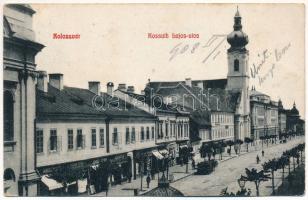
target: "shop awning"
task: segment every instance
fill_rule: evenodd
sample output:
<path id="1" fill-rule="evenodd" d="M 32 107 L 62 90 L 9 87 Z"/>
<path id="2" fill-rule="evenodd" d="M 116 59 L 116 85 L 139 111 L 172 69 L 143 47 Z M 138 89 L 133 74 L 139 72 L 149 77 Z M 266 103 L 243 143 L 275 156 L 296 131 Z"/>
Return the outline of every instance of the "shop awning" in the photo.
<path id="1" fill-rule="evenodd" d="M 44 175 L 41 177 L 41 181 L 47 186 L 49 190 L 53 190 L 58 189 L 63 187 L 63 185 L 55 180 L 51 178 L 50 179 L 47 175 Z"/>
<path id="2" fill-rule="evenodd" d="M 164 149 L 163 150 L 159 150 L 159 153 L 163 155 L 168 155 L 169 154 L 168 150 Z"/>
<path id="3" fill-rule="evenodd" d="M 152 151 L 152 154 L 158 159 L 163 159 L 164 158 L 157 150 L 153 150 L 155 151 Z"/>

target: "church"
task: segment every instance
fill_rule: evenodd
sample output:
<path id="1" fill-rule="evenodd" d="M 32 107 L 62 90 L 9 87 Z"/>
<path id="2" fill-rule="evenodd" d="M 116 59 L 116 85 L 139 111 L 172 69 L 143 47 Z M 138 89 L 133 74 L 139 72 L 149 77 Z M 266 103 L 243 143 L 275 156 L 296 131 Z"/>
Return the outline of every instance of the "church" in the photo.
<path id="1" fill-rule="evenodd" d="M 207 80 L 192 80 L 188 77 L 185 81 L 163 82 L 153 82 L 149 81 L 144 91 L 145 95 L 149 98 L 155 98 L 160 95 L 166 104 L 177 105 L 177 109 L 185 111 L 190 113 L 190 139 L 191 145 L 196 153 L 202 144 L 211 141 L 217 142 L 240 139 L 243 141 L 247 137 L 251 137 L 250 128 L 250 111 L 249 70 L 248 66 L 249 52 L 245 47 L 248 43 L 248 36 L 242 31 L 241 17 L 238 9 L 234 17 L 233 31 L 226 37 L 230 47 L 227 52 L 228 66 L 227 78 L 223 79 Z M 200 94 L 204 94 L 205 98 L 200 98 Z M 170 98 L 171 96 L 175 99 Z"/>

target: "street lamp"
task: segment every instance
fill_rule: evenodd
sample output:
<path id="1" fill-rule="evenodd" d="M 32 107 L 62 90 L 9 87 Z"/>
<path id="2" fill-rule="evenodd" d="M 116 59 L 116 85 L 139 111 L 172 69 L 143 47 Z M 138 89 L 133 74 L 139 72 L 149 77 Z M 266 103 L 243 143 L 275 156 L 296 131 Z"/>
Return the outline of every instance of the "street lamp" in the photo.
<path id="1" fill-rule="evenodd" d="M 237 180 L 240 188 L 241 188 L 241 190 L 242 192 L 245 186 L 246 181 L 245 177 L 241 175 L 241 177 Z"/>

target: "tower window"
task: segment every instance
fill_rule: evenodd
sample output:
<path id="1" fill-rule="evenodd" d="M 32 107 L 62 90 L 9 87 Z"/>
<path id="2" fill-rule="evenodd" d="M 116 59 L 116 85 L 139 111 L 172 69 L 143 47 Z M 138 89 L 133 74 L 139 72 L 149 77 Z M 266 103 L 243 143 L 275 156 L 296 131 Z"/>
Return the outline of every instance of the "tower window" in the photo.
<path id="1" fill-rule="evenodd" d="M 239 61 L 240 60 L 236 59 L 234 61 L 234 71 L 239 71 Z"/>

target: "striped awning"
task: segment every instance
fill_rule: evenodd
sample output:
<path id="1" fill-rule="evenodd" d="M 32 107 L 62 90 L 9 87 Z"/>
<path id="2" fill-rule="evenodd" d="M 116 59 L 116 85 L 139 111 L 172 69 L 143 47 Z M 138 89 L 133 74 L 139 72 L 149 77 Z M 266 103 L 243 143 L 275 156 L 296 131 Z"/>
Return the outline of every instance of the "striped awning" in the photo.
<path id="1" fill-rule="evenodd" d="M 159 153 L 163 155 L 164 155 L 164 156 L 169 154 L 169 151 L 165 149 L 161 149 L 163 150 L 159 150 Z"/>
<path id="2" fill-rule="evenodd" d="M 60 183 L 53 179 L 49 177 L 47 176 L 49 175 L 44 175 L 41 177 L 41 181 L 47 186 L 50 191 L 52 190 L 59 189 L 63 187 L 63 184 Z"/>
<path id="3" fill-rule="evenodd" d="M 156 158 L 161 160 L 161 159 L 165 158 L 156 150 L 152 151 L 152 153 Z"/>

